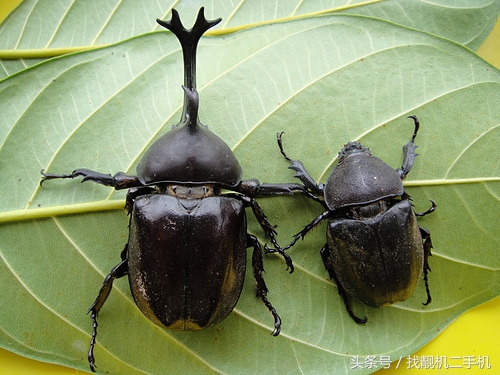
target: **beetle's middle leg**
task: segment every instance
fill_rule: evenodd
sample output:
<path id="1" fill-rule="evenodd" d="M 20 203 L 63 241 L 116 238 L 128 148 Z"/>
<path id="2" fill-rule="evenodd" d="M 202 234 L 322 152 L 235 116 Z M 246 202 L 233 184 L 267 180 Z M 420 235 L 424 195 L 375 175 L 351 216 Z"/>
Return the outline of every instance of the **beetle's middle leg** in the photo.
<path id="1" fill-rule="evenodd" d="M 306 234 L 318 225 L 320 224 L 320 222 L 330 216 L 331 212 L 329 210 L 325 211 L 308 224 L 299 232 L 295 234 L 293 240 L 287 245 L 283 248 L 283 250 L 287 250 L 295 245 L 295 244 L 299 239 L 304 238 Z M 269 249 L 270 251 L 268 252 L 274 252 L 273 249 Z"/>
<path id="2" fill-rule="evenodd" d="M 125 276 L 128 272 L 128 259 L 126 258 L 128 245 L 127 244 L 121 254 L 122 260 L 118 265 L 114 267 L 111 271 L 105 278 L 97 297 L 87 312 L 91 313 L 91 317 L 93 324 L 89 350 L 88 355 L 88 359 L 91 370 L 95 372 L 96 370 L 94 354 L 94 348 L 96 343 L 97 329 L 98 328 L 97 317 L 100 310 L 107 299 L 110 293 L 115 279 Z"/>
<path id="3" fill-rule="evenodd" d="M 334 280 L 336 284 L 338 289 L 338 293 L 342 298 L 349 316 L 358 324 L 363 324 L 367 322 L 367 317 L 360 318 L 353 313 L 347 294 L 345 290 L 338 280 L 333 267 L 330 257 L 330 252 L 327 244 L 325 244 L 320 252 L 323 262 L 330 276 L 330 278 Z"/>
<path id="4" fill-rule="evenodd" d="M 415 212 L 415 215 L 421 217 L 431 213 L 434 212 L 437 206 L 435 202 L 431 200 L 431 207 L 427 210 L 423 212 Z"/>
<path id="5" fill-rule="evenodd" d="M 278 252 L 284 259 L 287 265 L 287 269 L 290 269 L 290 273 L 293 273 L 294 269 L 293 263 L 291 258 L 279 245 L 275 237 L 277 233 L 273 226 L 269 223 L 262 209 L 256 200 L 250 197 L 244 195 L 228 194 L 226 195 L 233 197 L 242 201 L 246 206 L 251 208 L 261 227 L 264 231 L 266 235 L 270 237 L 272 244 L 276 247 L 269 252 Z"/>
<path id="6" fill-rule="evenodd" d="M 262 273 L 264 272 L 263 261 L 263 255 L 261 246 L 258 240 L 255 236 L 248 234 L 247 237 L 247 247 L 253 247 L 252 260 L 252 265 L 256 288 L 256 293 L 261 299 L 265 305 L 270 311 L 274 318 L 274 329 L 272 333 L 273 337 L 279 335 L 281 328 L 281 319 L 275 309 L 272 305 L 267 298 L 268 289 L 263 278 Z"/>

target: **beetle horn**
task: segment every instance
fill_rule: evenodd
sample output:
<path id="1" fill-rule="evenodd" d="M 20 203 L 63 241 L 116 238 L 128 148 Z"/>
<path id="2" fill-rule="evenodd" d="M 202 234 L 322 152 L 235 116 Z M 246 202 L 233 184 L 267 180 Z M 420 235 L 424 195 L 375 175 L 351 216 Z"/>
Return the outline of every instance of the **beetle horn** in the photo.
<path id="1" fill-rule="evenodd" d="M 185 108 L 184 121 L 188 122 L 188 126 L 191 131 L 196 131 L 198 124 L 200 124 L 198 119 L 199 97 L 197 90 L 192 90 L 185 86 L 182 87 L 185 93 Z"/>
<path id="2" fill-rule="evenodd" d="M 187 29 L 183 26 L 178 13 L 175 9 L 172 9 L 172 17 L 170 21 L 165 21 L 157 19 L 157 23 L 166 28 L 176 35 L 182 47 L 184 63 L 184 86 L 192 91 L 196 90 L 196 52 L 198 43 L 201 37 L 206 31 L 220 22 L 221 18 L 214 20 L 206 20 L 204 13 L 204 7 L 200 8 L 200 9 L 195 23 L 191 29 Z M 190 98 L 185 90 L 183 115 L 181 121 L 186 119 L 187 108 Z"/>

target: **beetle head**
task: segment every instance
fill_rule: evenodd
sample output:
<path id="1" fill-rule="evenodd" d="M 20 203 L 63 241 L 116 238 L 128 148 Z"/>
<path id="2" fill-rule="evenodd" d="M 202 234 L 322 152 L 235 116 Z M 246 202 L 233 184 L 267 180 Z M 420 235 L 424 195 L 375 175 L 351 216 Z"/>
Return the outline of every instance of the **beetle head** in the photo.
<path id="1" fill-rule="evenodd" d="M 341 162 L 347 157 L 351 155 L 360 153 L 364 153 L 368 155 L 371 155 L 369 148 L 366 147 L 359 143 L 359 142 L 354 141 L 346 144 L 338 154 L 339 158 L 339 163 Z"/>
<path id="2" fill-rule="evenodd" d="M 177 11 L 172 10 L 172 19 L 168 21 L 157 20 L 158 23 L 173 32 L 181 43 L 184 61 L 184 106 L 180 124 L 175 127 L 152 144 L 145 154 L 137 168 L 138 179 L 145 185 L 153 185 L 165 183 L 194 184 L 214 184 L 231 187 L 237 185 L 241 180 L 242 171 L 239 163 L 227 144 L 200 122 L 198 117 L 199 97 L 196 88 L 196 50 L 198 42 L 205 31 L 217 24 L 221 20 L 207 21 L 204 15 L 204 9 L 201 8 L 194 26 L 189 30 L 185 29 L 181 22 Z"/>

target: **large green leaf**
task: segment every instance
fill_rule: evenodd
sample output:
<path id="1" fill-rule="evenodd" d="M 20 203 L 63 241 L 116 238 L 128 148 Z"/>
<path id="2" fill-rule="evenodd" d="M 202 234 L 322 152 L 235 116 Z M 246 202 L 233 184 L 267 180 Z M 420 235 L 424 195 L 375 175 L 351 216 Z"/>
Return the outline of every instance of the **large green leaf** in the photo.
<path id="1" fill-rule="evenodd" d="M 156 18 L 166 16 L 173 7 L 180 11 L 189 24 L 194 21 L 199 5 L 189 1 L 161 1 L 147 0 L 139 2 L 110 0 L 106 1 L 93 0 L 87 1 L 62 1 L 55 3 L 49 0 L 25 0 L 16 10 L 0 29 L 1 42 L 0 49 L 59 48 L 63 47 L 105 44 L 112 43 L 157 29 Z M 230 28 L 319 12 L 341 11 L 353 14 L 365 14 L 442 35 L 476 49 L 486 37 L 493 26 L 500 10 L 499 0 L 461 1 L 439 0 L 431 2 L 408 0 L 302 1 L 276 0 L 275 1 L 219 2 L 212 4 L 205 4 L 207 17 L 212 18 L 223 17 L 223 22 L 216 29 Z"/>
<path id="2" fill-rule="evenodd" d="M 8 52 L 0 56 L 9 55 L 11 51 L 28 51 L 22 53 L 24 60 L 3 61 L 0 67 L 0 77 L 4 77 L 40 61 L 27 58 L 32 50 L 49 49 L 63 49 L 52 53 L 63 53 L 67 47 L 81 47 L 115 43 L 134 36 L 157 30 L 156 18 L 166 18 L 173 6 L 180 11 L 187 24 L 191 24 L 197 14 L 199 3 L 190 1 L 168 1 L 144 0 L 140 1 L 94 0 L 77 1 L 25 0 L 0 26 L 0 49 Z M 205 5 L 208 18 L 224 18 L 215 30 L 246 27 L 255 24 L 300 17 L 311 14 L 338 12 L 367 15 L 436 34 L 450 39 L 474 49 L 478 48 L 494 26 L 500 11 L 500 0 L 483 0 L 471 2 L 467 0 L 436 0 L 431 2 L 416 0 L 357 0 L 301 1 L 277 0 L 271 1 L 217 2 Z"/>
<path id="3" fill-rule="evenodd" d="M 419 155 L 406 183 L 418 212 L 428 208 L 430 198 L 438 203 L 436 212 L 421 219 L 421 224 L 432 232 L 434 247 L 430 280 L 433 303 L 424 308 L 425 290 L 421 284 L 408 301 L 376 310 L 354 303 L 356 313 L 368 316 L 368 323 L 361 327 L 352 322 L 325 271 L 318 252 L 325 241 L 325 225 L 309 234 L 290 251 L 296 266 L 295 274 L 289 275 L 281 258 L 266 256 L 266 280 L 270 290 L 269 297 L 283 319 L 283 332 L 277 339 L 271 336 L 272 318 L 254 293 L 251 272 L 234 313 L 216 327 L 195 333 L 174 333 L 154 326 L 136 308 L 130 296 L 126 280 L 119 280 L 101 313 L 96 356 L 100 370 L 117 374 L 210 373 L 340 373 L 350 371 L 353 355 L 386 355 L 394 358 L 412 353 L 434 337 L 460 313 L 500 294 L 499 224 L 498 220 L 500 188 L 498 146 L 500 127 L 500 73 L 467 49 L 436 37 L 376 19 L 344 15 L 309 19 L 258 27 L 222 37 L 203 38 L 200 45 L 198 75 L 202 120 L 233 148 L 244 169 L 244 178 L 257 178 L 264 183 L 293 181 L 293 174 L 277 149 L 275 133 L 285 131 L 284 144 L 291 157 L 303 160 L 313 177 L 324 183 L 342 145 L 356 138 L 396 168 L 401 160 L 401 146 L 409 141 L 413 124 L 405 117 L 415 113 L 423 124 L 417 139 Z M 81 166 L 106 173 L 131 172 L 150 143 L 179 120 L 182 103 L 182 74 L 180 45 L 170 33 L 152 33 L 103 49 L 57 58 L 0 81 L 1 198 L 0 237 L 2 304 L 0 345 L 28 356 L 87 370 L 86 353 L 92 323 L 84 313 L 95 297 L 103 278 L 119 260 L 119 254 L 127 239 L 127 218 L 122 209 L 124 193 L 90 183 L 74 181 L 50 181 L 39 187 L 40 169 L 62 174 Z M 277 226 L 282 244 L 322 211 L 321 206 L 300 196 L 259 199 L 271 222 Z M 249 231 L 266 241 L 249 211 Z"/>

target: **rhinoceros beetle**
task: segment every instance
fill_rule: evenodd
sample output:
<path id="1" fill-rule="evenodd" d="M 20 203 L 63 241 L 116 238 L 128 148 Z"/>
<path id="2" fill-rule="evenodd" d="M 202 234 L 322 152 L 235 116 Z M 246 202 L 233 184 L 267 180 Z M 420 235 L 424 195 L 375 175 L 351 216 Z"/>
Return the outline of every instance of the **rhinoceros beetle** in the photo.
<path id="1" fill-rule="evenodd" d="M 330 276 L 336 283 L 349 315 L 357 324 L 364 324 L 368 319 L 357 317 L 352 310 L 348 298 L 350 296 L 371 307 L 379 307 L 406 300 L 412 293 L 422 273 L 427 295 L 426 305 L 431 302 L 428 280 L 429 265 L 428 258 L 431 254 L 432 242 L 428 231 L 417 224 L 416 216 L 423 216 L 434 211 L 436 206 L 433 201 L 431 208 L 422 213 L 414 212 L 409 195 L 405 192 L 402 182 L 411 169 L 416 156 L 414 141 L 419 128 L 419 122 L 416 116 L 409 116 L 414 122 L 414 132 L 410 142 L 403 147 L 404 158 L 401 168 L 394 170 L 381 159 L 372 155 L 369 149 L 357 142 L 348 142 L 340 152 L 338 162 L 331 172 L 326 184 L 317 184 L 300 161 L 290 159 L 283 149 L 282 134 L 278 134 L 278 145 L 284 158 L 291 163 L 290 168 L 296 172 L 295 176 L 303 183 L 306 195 L 322 204 L 326 210 L 295 235 L 292 242 L 280 251 L 287 250 L 323 220 L 329 219 L 327 227 L 327 241 L 320 253 L 325 266 Z M 266 249 L 271 252 L 276 249 Z"/>
<path id="2" fill-rule="evenodd" d="M 221 20 L 208 21 L 201 7 L 193 28 L 188 30 L 182 25 L 177 11 L 172 10 L 171 21 L 156 20 L 159 24 L 174 33 L 182 46 L 184 62 L 184 105 L 180 123 L 152 144 L 138 165 L 136 176 L 119 172 L 113 176 L 86 169 L 77 169 L 69 174 L 55 174 L 42 172 L 42 183 L 47 180 L 83 177 L 82 182 L 90 181 L 119 189 L 129 189 L 126 200 L 126 208 L 130 216 L 128 241 L 121 254 L 121 261 L 106 277 L 97 297 L 89 310 L 93 324 L 88 359 L 91 370 L 95 371 L 94 349 L 97 335 L 97 316 L 110 293 L 115 279 L 128 275 L 132 295 L 141 312 L 155 324 L 174 330 L 194 331 L 215 325 L 223 320 L 232 311 L 238 300 L 242 289 L 246 265 L 246 249 L 253 246 L 252 265 L 257 294 L 274 317 L 274 337 L 280 333 L 281 319 L 267 297 L 268 290 L 263 277 L 263 255 L 261 245 L 255 236 L 247 233 L 247 220 L 244 207 L 250 207 L 262 228 L 277 247 L 274 230 L 254 197 L 264 195 L 292 194 L 303 189 L 301 184 L 260 184 L 256 179 L 242 180 L 242 168 L 228 145 L 199 121 L 198 114 L 199 98 L 195 86 L 195 63 L 197 44 L 203 33 Z M 291 273 L 294 269 L 291 259 L 286 253 L 281 252 Z"/>

